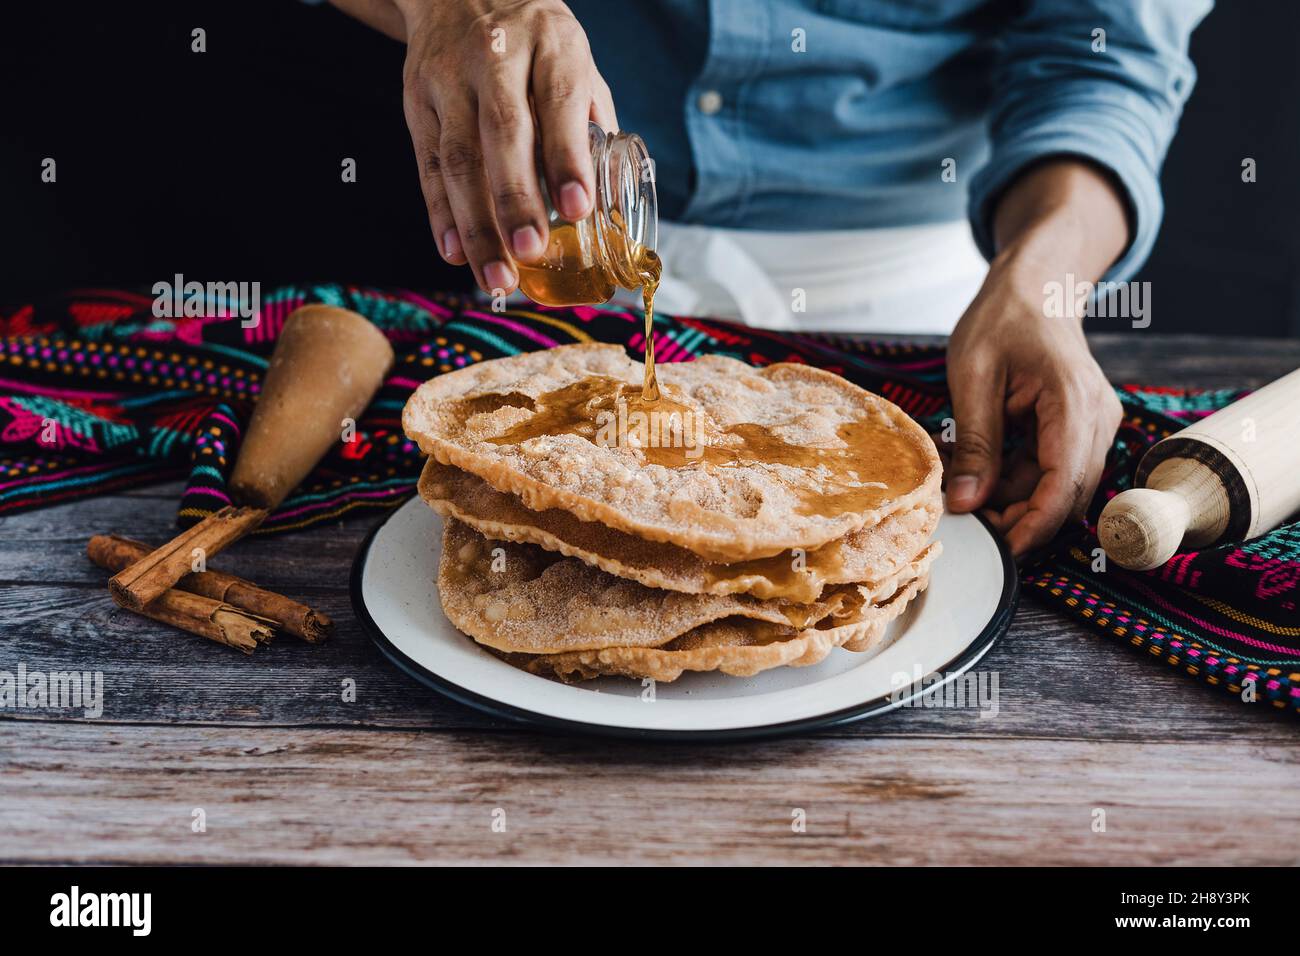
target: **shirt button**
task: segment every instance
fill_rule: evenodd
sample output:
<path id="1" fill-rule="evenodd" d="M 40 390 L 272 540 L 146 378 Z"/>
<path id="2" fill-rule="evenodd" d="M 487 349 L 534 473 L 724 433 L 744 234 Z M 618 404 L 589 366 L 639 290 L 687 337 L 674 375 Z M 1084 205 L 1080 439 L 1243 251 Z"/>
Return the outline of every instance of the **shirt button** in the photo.
<path id="1" fill-rule="evenodd" d="M 707 90 L 700 94 L 697 101 L 697 106 L 700 112 L 706 115 L 713 115 L 719 112 L 723 105 L 723 99 L 721 94 L 715 90 Z"/>

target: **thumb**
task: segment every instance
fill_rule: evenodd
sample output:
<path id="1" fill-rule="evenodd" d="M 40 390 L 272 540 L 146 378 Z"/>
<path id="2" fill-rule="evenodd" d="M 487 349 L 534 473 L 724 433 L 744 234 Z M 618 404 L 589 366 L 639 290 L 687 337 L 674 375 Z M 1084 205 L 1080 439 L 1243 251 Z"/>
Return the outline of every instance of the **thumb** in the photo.
<path id="1" fill-rule="evenodd" d="M 953 385 L 952 395 L 954 411 L 956 441 L 947 475 L 948 504 L 951 510 L 958 513 L 972 511 L 981 506 L 989 496 L 1000 474 L 1003 433 L 1003 403 L 1004 393 L 1002 376 L 998 374 L 958 378 Z"/>

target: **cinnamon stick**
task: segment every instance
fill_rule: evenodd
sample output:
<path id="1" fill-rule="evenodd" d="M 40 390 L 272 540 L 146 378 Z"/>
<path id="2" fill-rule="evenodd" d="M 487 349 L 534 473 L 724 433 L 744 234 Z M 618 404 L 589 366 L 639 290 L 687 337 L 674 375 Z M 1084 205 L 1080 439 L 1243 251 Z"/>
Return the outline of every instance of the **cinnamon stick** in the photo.
<path id="1" fill-rule="evenodd" d="M 177 589 L 169 589 L 137 613 L 234 648 L 250 656 L 257 646 L 270 641 L 277 627 L 275 622 L 213 599 Z"/>
<path id="2" fill-rule="evenodd" d="M 285 631 L 312 643 L 323 641 L 332 629 L 334 622 L 325 614 L 277 593 L 263 589 L 239 577 L 214 570 L 188 573 L 175 584 L 177 588 L 237 607 L 259 617 L 278 622 Z M 150 554 L 150 548 L 142 542 L 116 535 L 95 535 L 87 543 L 87 555 L 95 564 L 112 572 L 121 571 Z"/>
<path id="3" fill-rule="evenodd" d="M 109 589 L 117 603 L 132 610 L 140 611 L 172 587 L 184 576 L 191 573 L 196 549 L 201 553 L 205 562 L 223 548 L 254 529 L 269 514 L 266 509 L 228 506 L 204 519 L 178 536 L 116 574 L 109 582 Z"/>

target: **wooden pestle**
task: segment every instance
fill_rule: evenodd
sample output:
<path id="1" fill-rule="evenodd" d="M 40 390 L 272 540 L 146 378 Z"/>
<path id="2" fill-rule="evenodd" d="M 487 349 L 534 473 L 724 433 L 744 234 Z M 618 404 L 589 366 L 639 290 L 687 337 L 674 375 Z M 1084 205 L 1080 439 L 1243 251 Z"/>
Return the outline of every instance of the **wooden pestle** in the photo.
<path id="1" fill-rule="evenodd" d="M 356 419 L 371 401 L 393 361 L 393 350 L 384 335 L 369 321 L 353 311 L 323 305 L 299 307 L 285 322 L 262 383 L 261 393 L 231 476 L 230 491 L 236 506 L 221 509 L 114 576 L 108 586 L 118 604 L 139 611 L 194 570 L 197 556 L 206 559 L 252 530 L 305 478 L 333 443 L 340 441 L 345 419 Z"/>

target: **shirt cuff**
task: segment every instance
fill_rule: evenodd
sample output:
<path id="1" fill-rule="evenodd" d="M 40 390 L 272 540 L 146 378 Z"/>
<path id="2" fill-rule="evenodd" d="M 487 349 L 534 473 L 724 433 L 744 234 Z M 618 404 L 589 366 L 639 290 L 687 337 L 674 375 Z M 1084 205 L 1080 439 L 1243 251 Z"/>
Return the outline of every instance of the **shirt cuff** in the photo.
<path id="1" fill-rule="evenodd" d="M 1094 101 L 1050 109 L 1035 121 L 995 134 L 993 155 L 972 181 L 969 202 L 969 214 L 975 239 L 983 255 L 991 261 L 996 251 L 993 236 L 993 212 L 1003 190 L 1029 165 L 1052 156 L 1079 156 L 1109 171 L 1123 191 L 1128 210 L 1131 235 L 1127 249 L 1101 279 L 1105 281 L 1126 281 L 1142 266 L 1153 247 L 1163 215 L 1163 204 L 1157 174 L 1162 155 L 1143 123 L 1144 109 L 1131 110 L 1133 104 Z"/>

